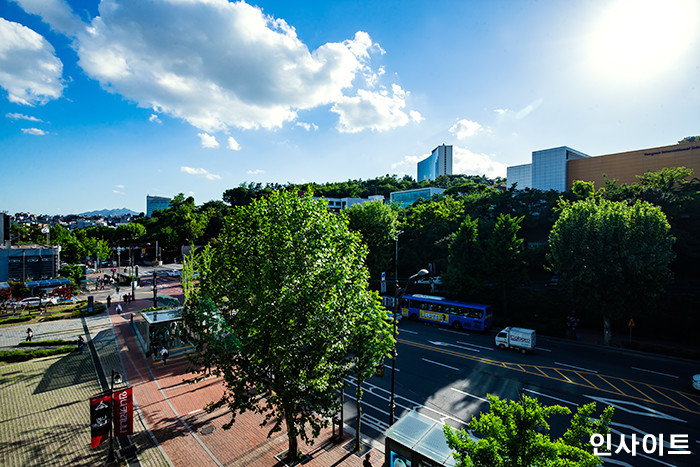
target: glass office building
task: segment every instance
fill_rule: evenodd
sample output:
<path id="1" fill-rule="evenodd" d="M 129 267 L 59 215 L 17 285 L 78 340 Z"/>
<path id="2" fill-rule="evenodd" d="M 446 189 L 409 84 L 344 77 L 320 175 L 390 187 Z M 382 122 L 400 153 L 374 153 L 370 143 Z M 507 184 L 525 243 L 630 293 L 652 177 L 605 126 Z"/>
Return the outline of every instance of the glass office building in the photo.
<path id="1" fill-rule="evenodd" d="M 417 169 L 417 181 L 432 180 L 441 175 L 451 175 L 453 167 L 453 149 L 452 145 L 444 145 L 436 147 L 432 152 L 430 156 L 422 161 L 418 162 Z"/>

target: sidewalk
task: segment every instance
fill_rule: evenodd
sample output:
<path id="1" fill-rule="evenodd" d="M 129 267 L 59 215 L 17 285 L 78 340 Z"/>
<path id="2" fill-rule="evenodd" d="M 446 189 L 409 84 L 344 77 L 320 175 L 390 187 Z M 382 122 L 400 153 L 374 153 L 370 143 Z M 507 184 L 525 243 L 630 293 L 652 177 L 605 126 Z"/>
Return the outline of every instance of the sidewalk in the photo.
<path id="1" fill-rule="evenodd" d="M 274 456 L 283 452 L 287 447 L 286 431 L 275 433 L 268 439 L 269 426 L 260 427 L 264 417 L 250 412 L 237 416 L 231 430 L 224 430 L 222 426 L 230 420 L 228 410 L 223 408 L 208 414 L 204 409 L 207 403 L 218 400 L 223 392 L 223 385 L 220 378 L 210 377 L 193 385 L 187 382 L 193 375 L 187 372 L 188 360 L 184 357 L 170 358 L 167 365 L 144 356 L 137 344 L 129 323 L 131 313 L 152 306 L 152 299 L 145 298 L 146 293 L 137 293 L 138 299 L 127 306 L 123 315 L 116 314 L 114 303 L 110 310 L 109 317 L 124 368 L 126 379 L 134 390 L 134 398 L 142 413 L 144 422 L 160 447 L 147 448 L 146 452 L 158 449 L 162 452 L 166 464 L 177 466 L 195 466 L 202 467 L 211 465 L 250 466 L 283 466 Z M 303 465 L 311 467 L 340 466 L 362 466 L 362 459 L 343 449 L 342 444 L 331 443 L 331 427 L 323 430 L 313 446 L 306 446 L 300 442 L 302 451 L 312 458 Z M 181 297 L 183 293 L 175 284 L 159 285 L 159 290 L 170 296 Z M 383 454 L 375 450 L 371 454 L 375 465 L 383 464 Z M 346 437 L 346 442 L 352 438 Z"/>

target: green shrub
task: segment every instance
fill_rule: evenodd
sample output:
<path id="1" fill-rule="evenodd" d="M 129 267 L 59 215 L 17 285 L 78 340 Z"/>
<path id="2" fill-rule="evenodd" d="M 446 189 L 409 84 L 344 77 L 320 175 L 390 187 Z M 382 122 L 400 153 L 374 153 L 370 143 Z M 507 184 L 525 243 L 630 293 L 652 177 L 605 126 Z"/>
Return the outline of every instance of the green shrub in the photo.
<path id="1" fill-rule="evenodd" d="M 31 341 L 23 341 L 18 344 L 19 347 L 33 347 L 50 346 L 69 345 L 73 345 L 77 342 L 73 340 L 57 339 L 51 339 L 53 340 Z"/>
<path id="2" fill-rule="evenodd" d="M 64 346 L 59 348 L 49 349 L 24 350 L 0 351 L 0 361 L 7 362 L 19 362 L 44 357 L 68 353 L 75 351 L 78 348 L 75 346 Z"/>
<path id="3" fill-rule="evenodd" d="M 0 325 L 5 324 L 17 323 L 31 320 L 33 317 L 29 315 L 27 316 L 23 316 L 13 317 L 7 318 L 0 320 Z"/>
<path id="4" fill-rule="evenodd" d="M 65 319 L 72 317 L 72 316 L 61 314 L 55 314 L 48 316 L 41 319 L 42 322 L 54 321 L 58 320 Z"/>
<path id="5" fill-rule="evenodd" d="M 139 313 L 148 312 L 164 310 L 169 309 L 172 307 L 160 306 L 158 307 L 151 307 L 143 309 L 144 310 L 136 311 Z"/>

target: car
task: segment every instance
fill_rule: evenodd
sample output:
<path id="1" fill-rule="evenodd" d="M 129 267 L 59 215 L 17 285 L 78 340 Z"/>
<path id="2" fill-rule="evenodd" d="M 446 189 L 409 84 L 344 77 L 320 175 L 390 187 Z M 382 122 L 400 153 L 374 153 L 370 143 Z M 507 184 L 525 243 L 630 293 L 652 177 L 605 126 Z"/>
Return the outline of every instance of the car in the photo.
<path id="1" fill-rule="evenodd" d="M 17 304 L 22 307 L 28 308 L 41 306 L 43 304 L 41 299 L 38 297 L 28 297 L 19 301 Z"/>
<path id="2" fill-rule="evenodd" d="M 85 274 L 91 274 L 96 272 L 97 271 L 93 268 L 86 268 L 85 270 Z"/>
<path id="3" fill-rule="evenodd" d="M 692 377 L 692 385 L 693 389 L 700 391 L 700 374 L 697 374 Z"/>
<path id="4" fill-rule="evenodd" d="M 548 283 L 545 284 L 546 287 L 558 287 L 559 283 L 559 275 L 552 275 Z"/>

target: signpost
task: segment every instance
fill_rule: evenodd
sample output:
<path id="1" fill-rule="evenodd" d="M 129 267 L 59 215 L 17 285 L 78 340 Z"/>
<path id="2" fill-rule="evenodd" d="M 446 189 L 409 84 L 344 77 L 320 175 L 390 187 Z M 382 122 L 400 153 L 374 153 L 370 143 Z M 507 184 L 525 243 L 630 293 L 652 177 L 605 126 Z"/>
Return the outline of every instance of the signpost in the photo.
<path id="1" fill-rule="evenodd" d="M 91 449 L 98 447 L 105 438 L 109 437 L 109 452 L 107 462 L 114 462 L 115 456 L 113 442 L 114 436 L 127 436 L 133 434 L 133 389 L 129 387 L 114 390 L 114 384 L 122 381 L 120 374 L 112 370 L 111 382 L 109 391 L 90 398 L 91 436 Z"/>
<path id="2" fill-rule="evenodd" d="M 635 327 L 635 323 L 632 317 L 629 321 L 628 323 L 629 331 L 629 342 L 632 343 L 632 328 Z"/>

